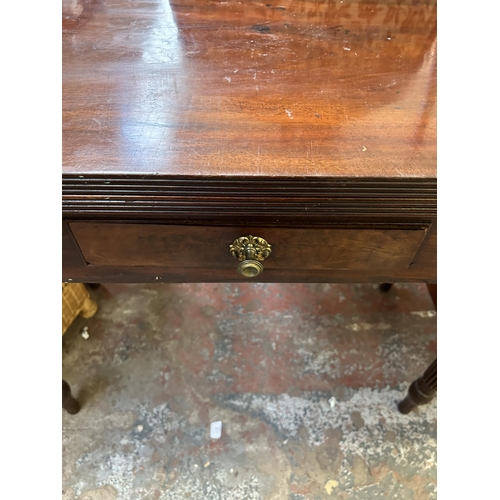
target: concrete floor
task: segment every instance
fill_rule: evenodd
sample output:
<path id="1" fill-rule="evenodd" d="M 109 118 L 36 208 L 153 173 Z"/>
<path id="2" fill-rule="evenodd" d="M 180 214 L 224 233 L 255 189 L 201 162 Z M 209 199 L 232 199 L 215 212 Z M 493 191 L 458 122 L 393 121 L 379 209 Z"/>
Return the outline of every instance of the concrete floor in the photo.
<path id="1" fill-rule="evenodd" d="M 424 284 L 397 284 L 385 295 L 375 285 L 279 284 L 245 284 L 105 285 L 92 293 L 100 308 L 93 319 L 78 318 L 63 338 L 63 375 L 82 404 L 82 412 L 73 416 L 63 411 L 63 500 L 289 499 L 293 500 L 340 499 L 436 499 L 436 400 L 407 416 L 397 413 L 396 404 L 405 394 L 409 383 L 421 374 L 436 355 L 436 315 Z M 209 438 L 210 422 L 222 420 L 222 438 L 215 440 Z M 90 338 L 86 341 L 79 333 L 87 325 Z"/>

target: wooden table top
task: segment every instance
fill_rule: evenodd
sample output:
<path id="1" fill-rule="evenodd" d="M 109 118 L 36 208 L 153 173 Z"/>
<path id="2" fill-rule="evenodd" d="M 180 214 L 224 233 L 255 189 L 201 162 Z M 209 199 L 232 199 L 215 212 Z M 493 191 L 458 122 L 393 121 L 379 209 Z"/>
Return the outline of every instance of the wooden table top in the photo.
<path id="1" fill-rule="evenodd" d="M 124 175 L 147 177 L 193 178 L 278 177 L 310 179 L 333 178 L 425 181 L 436 179 L 436 2 L 382 0 L 378 2 L 270 0 L 266 1 L 154 0 L 63 0 L 63 174 L 68 178 Z"/>

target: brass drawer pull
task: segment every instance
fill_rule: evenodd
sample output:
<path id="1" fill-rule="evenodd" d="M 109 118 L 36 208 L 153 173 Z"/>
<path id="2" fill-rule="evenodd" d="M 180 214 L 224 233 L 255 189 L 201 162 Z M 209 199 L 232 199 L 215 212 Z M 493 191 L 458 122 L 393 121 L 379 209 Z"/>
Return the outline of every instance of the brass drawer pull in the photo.
<path id="1" fill-rule="evenodd" d="M 234 258 L 237 258 L 240 262 L 237 267 L 237 271 L 244 277 L 255 277 L 262 273 L 264 266 L 260 263 L 271 254 L 271 246 L 265 239 L 249 235 L 238 238 L 229 246 L 231 254 Z"/>

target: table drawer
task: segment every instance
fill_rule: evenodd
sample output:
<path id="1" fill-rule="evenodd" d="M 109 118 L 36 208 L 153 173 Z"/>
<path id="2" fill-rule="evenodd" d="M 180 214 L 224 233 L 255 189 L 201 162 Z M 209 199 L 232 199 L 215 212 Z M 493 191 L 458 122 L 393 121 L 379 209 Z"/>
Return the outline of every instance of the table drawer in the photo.
<path id="1" fill-rule="evenodd" d="M 264 271 L 273 269 L 359 271 L 386 272 L 407 269 L 424 238 L 425 229 L 317 229 L 262 227 L 225 227 L 122 223 L 97 223 L 71 222 L 70 226 L 85 259 L 92 266 L 107 266 L 177 268 L 234 269 L 235 274 L 238 262 L 230 253 L 229 246 L 236 238 L 251 235 L 263 238 L 272 246 L 272 253 L 263 261 Z"/>

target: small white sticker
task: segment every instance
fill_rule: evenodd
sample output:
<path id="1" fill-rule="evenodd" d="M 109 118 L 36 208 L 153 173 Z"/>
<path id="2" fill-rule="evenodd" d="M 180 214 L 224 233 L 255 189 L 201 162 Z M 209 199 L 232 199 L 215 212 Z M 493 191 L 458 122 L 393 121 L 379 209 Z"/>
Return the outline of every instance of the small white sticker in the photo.
<path id="1" fill-rule="evenodd" d="M 221 437 L 222 431 L 222 422 L 220 421 L 216 421 L 211 423 L 210 428 L 210 438 L 213 439 L 218 439 Z"/>

